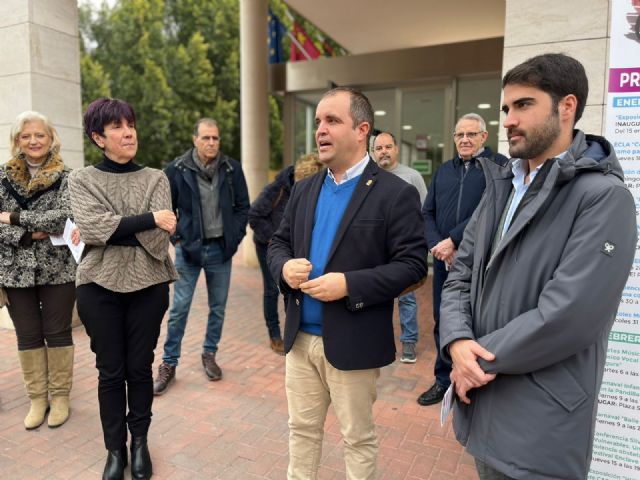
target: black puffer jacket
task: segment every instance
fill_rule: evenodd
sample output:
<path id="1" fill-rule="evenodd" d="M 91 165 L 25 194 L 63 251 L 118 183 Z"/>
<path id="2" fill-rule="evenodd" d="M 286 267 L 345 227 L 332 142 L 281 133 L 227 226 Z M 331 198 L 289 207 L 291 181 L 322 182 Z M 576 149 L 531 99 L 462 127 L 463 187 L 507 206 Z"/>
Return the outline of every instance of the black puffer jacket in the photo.
<path id="1" fill-rule="evenodd" d="M 294 181 L 294 166 L 289 166 L 279 172 L 274 181 L 267 185 L 252 204 L 249 211 L 249 224 L 254 232 L 254 241 L 257 243 L 268 244 L 279 225 L 286 207 Z"/>

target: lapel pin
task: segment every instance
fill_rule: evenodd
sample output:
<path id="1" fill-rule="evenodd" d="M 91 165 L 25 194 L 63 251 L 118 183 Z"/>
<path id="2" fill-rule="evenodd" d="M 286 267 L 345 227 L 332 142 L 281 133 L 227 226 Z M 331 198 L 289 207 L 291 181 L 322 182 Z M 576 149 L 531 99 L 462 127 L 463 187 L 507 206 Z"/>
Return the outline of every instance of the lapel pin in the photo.
<path id="1" fill-rule="evenodd" d="M 368 186 L 370 186 L 373 182 L 371 179 L 367 181 L 366 184 Z"/>

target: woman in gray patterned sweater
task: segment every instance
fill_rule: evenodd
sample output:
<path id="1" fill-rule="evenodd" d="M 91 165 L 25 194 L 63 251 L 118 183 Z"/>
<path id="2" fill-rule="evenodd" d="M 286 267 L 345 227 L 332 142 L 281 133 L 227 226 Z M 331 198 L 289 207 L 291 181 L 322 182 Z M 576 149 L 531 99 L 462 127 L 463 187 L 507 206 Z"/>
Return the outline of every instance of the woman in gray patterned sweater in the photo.
<path id="1" fill-rule="evenodd" d="M 175 230 L 176 218 L 172 210 L 169 182 L 162 171 L 140 166 L 133 162 L 138 147 L 134 112 L 131 106 L 122 100 L 102 98 L 90 104 L 84 116 L 85 133 L 104 154 L 101 164 L 73 171 L 69 181 L 74 217 L 82 239 L 86 245 L 84 255 L 78 268 L 76 280 L 79 315 L 91 340 L 91 349 L 96 355 L 96 363 L 99 373 L 98 395 L 104 439 L 108 454 L 102 479 L 122 479 L 127 465 L 127 426 L 131 435 L 131 474 L 134 479 L 151 478 L 152 466 L 147 444 L 147 433 L 150 425 L 153 394 L 152 365 L 161 322 L 169 303 L 169 283 L 178 277 L 168 253 L 169 237 Z"/>
<path id="2" fill-rule="evenodd" d="M 71 330 L 72 311 L 75 298 L 74 283 L 76 264 L 68 248 L 64 246 L 54 246 L 48 237 L 52 234 L 61 234 L 71 213 L 67 179 L 69 173 L 59 155 L 60 141 L 55 130 L 46 117 L 36 112 L 28 111 L 19 115 L 11 130 L 10 139 L 12 158 L 0 168 L 0 286 L 5 288 L 9 302 L 8 309 L 16 331 L 19 357 L 27 393 L 31 401 L 31 407 L 24 421 L 25 429 L 35 429 L 42 424 L 49 409 L 48 427 L 57 427 L 63 424 L 69 416 L 69 394 L 72 383 L 74 349 Z"/>

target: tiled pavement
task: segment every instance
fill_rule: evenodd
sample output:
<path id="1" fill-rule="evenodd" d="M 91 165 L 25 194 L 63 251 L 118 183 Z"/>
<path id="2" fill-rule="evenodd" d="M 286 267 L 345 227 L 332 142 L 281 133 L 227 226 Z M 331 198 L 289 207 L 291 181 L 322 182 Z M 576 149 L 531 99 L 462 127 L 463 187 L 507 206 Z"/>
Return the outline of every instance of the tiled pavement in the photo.
<path id="1" fill-rule="evenodd" d="M 208 382 L 199 363 L 206 315 L 206 291 L 201 277 L 182 348 L 182 359 L 177 371 L 177 380 L 165 395 L 155 399 L 149 440 L 156 479 L 225 479 L 232 480 L 285 479 L 287 462 L 287 409 L 284 388 L 284 358 L 271 353 L 267 345 L 267 334 L 261 312 L 261 279 L 257 270 L 243 266 L 235 261 L 226 318 L 218 359 L 225 375 L 221 382 Z M 71 419 L 59 429 L 42 428 L 25 432 L 22 422 L 28 406 L 17 358 L 14 331 L 0 329 L 0 479 L 99 479 L 105 458 L 97 407 L 97 373 L 84 329 L 80 326 L 73 331 L 76 353 Z M 429 281 L 418 292 L 420 327 L 419 356 L 416 365 L 406 365 L 398 361 L 382 370 L 375 413 L 380 444 L 379 478 L 387 480 L 416 480 L 477 479 L 471 458 L 463 452 L 453 437 L 450 422 L 442 429 L 439 424 L 439 406 L 419 407 L 415 398 L 431 384 L 434 349 L 430 331 L 432 327 L 430 285 Z M 339 426 L 331 409 L 327 420 L 320 475 L 323 480 L 345 479 Z M 165 328 L 163 323 L 155 365 L 160 361 Z"/>

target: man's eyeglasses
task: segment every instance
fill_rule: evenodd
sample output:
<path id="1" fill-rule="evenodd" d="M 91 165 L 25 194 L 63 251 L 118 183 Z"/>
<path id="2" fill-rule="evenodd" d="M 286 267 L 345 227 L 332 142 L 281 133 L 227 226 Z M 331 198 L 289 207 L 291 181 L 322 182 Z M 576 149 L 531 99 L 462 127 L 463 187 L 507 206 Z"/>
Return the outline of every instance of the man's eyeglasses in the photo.
<path id="1" fill-rule="evenodd" d="M 462 140 L 465 136 L 471 140 L 472 140 L 483 133 L 485 132 L 481 131 L 478 131 L 480 132 L 474 132 L 454 133 L 453 135 L 454 141 L 458 141 Z"/>

